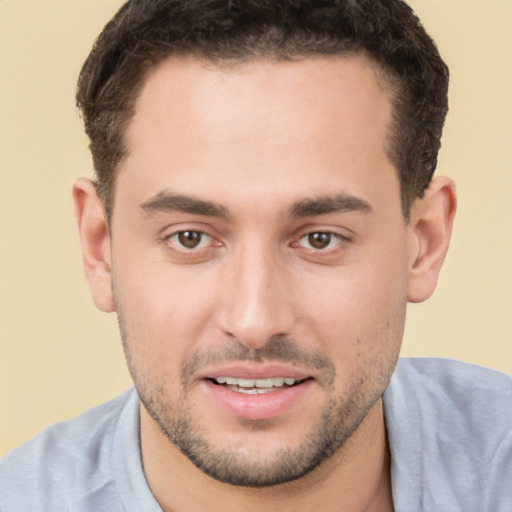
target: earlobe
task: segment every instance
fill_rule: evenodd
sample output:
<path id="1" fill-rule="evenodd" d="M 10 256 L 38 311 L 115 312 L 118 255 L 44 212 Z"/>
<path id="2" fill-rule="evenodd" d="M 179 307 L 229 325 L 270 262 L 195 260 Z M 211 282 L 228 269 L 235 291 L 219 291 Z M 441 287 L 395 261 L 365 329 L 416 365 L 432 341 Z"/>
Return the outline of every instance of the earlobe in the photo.
<path id="1" fill-rule="evenodd" d="M 74 215 L 80 238 L 84 268 L 94 302 L 99 309 L 105 312 L 111 312 L 115 310 L 112 287 L 110 238 L 108 224 L 103 204 L 97 193 L 96 186 L 89 180 L 81 178 L 73 185 L 73 199 Z"/>
<path id="2" fill-rule="evenodd" d="M 410 235 L 411 239 L 410 248 L 409 276 L 408 287 L 408 302 L 422 302 L 431 296 L 435 289 L 440 271 L 446 255 L 450 241 L 454 217 L 456 209 L 456 201 L 455 184 L 447 177 L 438 177 L 433 180 L 422 198 L 417 200 L 412 209 L 410 224 Z"/>

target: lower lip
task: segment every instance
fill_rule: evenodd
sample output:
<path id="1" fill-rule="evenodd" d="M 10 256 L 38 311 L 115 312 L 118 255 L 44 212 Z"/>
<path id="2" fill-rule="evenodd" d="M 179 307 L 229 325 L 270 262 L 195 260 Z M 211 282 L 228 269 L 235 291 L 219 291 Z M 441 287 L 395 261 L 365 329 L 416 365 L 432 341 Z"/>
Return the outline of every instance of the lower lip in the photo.
<path id="1" fill-rule="evenodd" d="M 230 415 L 241 419 L 250 420 L 266 420 L 276 418 L 286 413 L 303 398 L 311 387 L 313 383 L 313 379 L 309 379 L 301 383 L 293 386 L 262 394 L 246 394 L 230 390 L 223 386 L 215 384 L 209 380 L 203 381 L 208 392 L 216 402 L 223 409 Z"/>

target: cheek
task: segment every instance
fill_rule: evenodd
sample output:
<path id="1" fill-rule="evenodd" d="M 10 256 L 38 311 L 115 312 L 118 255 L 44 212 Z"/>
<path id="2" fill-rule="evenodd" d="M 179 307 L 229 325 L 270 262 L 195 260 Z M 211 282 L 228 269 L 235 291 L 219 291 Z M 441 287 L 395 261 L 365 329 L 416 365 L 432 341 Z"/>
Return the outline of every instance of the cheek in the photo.
<path id="1" fill-rule="evenodd" d="M 178 366 L 204 337 L 212 322 L 215 300 L 211 284 L 205 283 L 204 276 L 185 267 L 174 267 L 165 262 L 137 263 L 133 257 L 130 262 L 121 257 L 118 266 L 114 265 L 115 271 L 113 277 L 117 312 L 123 323 L 129 350 L 137 360 L 146 360 L 152 367 L 165 366 L 173 362 Z"/>
<path id="2" fill-rule="evenodd" d="M 307 316 L 307 321 L 315 330 L 315 336 L 334 359 L 342 358 L 353 361 L 357 357 L 372 357 L 376 354 L 391 349 L 394 353 L 401 342 L 405 317 L 407 289 L 407 266 L 403 254 L 397 251 L 390 251 L 387 255 L 381 252 L 379 257 L 362 259 L 350 266 L 333 269 L 329 276 L 322 280 L 312 280 L 308 293 L 303 290 L 302 297 L 310 297 L 309 306 L 303 305 L 302 310 Z"/>
<path id="3" fill-rule="evenodd" d="M 340 287 L 337 291 L 323 296 L 323 300 L 317 302 L 310 316 L 310 325 L 313 329 L 313 335 L 319 347 L 331 360 L 336 368 L 337 378 L 336 384 L 337 394 L 348 401 L 359 400 L 377 399 L 386 388 L 399 355 L 404 328 L 406 305 L 403 285 L 376 278 L 369 270 L 364 276 L 350 278 L 338 283 Z"/>

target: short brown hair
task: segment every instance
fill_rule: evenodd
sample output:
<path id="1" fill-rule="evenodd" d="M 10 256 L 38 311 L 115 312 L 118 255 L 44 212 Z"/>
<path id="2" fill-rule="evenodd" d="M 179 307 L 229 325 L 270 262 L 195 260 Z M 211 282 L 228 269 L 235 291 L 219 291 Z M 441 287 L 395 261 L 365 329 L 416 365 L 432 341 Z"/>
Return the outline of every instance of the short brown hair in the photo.
<path id="1" fill-rule="evenodd" d="M 128 0 L 99 35 L 80 73 L 77 92 L 77 104 L 82 113 L 90 143 L 99 191 L 109 217 L 112 211 L 116 176 L 119 164 L 126 152 L 124 133 L 131 118 L 140 87 L 148 69 L 172 54 L 192 55 L 214 61 L 223 60 L 249 61 L 260 58 L 290 60 L 315 55 L 345 55 L 362 52 L 375 62 L 392 94 L 393 120 L 389 135 L 389 156 L 399 173 L 404 216 L 408 218 L 411 205 L 427 188 L 436 167 L 442 129 L 448 108 L 447 94 L 449 73 L 434 44 L 409 6 L 400 0 Z"/>

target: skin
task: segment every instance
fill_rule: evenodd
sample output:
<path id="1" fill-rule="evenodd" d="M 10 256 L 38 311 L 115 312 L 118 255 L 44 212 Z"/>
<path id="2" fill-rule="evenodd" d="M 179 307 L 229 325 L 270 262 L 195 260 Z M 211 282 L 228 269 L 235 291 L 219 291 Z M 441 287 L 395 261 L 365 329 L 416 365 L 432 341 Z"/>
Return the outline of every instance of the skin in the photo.
<path id="1" fill-rule="evenodd" d="M 127 129 L 128 153 L 120 167 L 110 232 L 93 184 L 79 179 L 74 188 L 75 211 L 81 237 L 86 272 L 96 304 L 102 311 L 117 311 L 130 370 L 141 398 L 141 442 L 144 470 L 152 492 L 163 510 L 245 510 L 321 510 L 392 511 L 390 457 L 380 396 L 388 384 L 400 350 L 407 301 L 424 301 L 433 291 L 448 246 L 455 207 L 454 186 L 448 178 L 436 178 L 423 198 L 416 201 L 408 224 L 401 213 L 399 180 L 387 154 L 387 133 L 391 115 L 389 94 L 379 86 L 372 63 L 361 56 L 346 58 L 319 58 L 293 62 L 262 61 L 220 67 L 190 58 L 170 58 L 150 71 L 136 104 L 136 112 Z M 272 363 L 309 378 L 298 398 L 267 420 L 233 415 L 213 399 L 204 378 L 237 363 L 245 372 L 258 371 Z M 180 436 L 176 418 L 187 425 L 184 436 L 195 436 L 191 446 L 207 446 L 206 453 L 195 454 L 230 468 L 221 455 L 230 454 L 235 473 L 263 480 L 279 472 L 286 453 L 299 454 L 292 464 L 295 468 L 312 454 L 303 446 L 319 432 L 331 437 L 335 451 L 319 464 L 274 487 L 237 487 L 208 476 L 173 444 Z M 184 231 L 201 240 L 197 248 L 180 246 Z M 312 246 L 315 236 L 328 240 L 326 248 Z"/>

